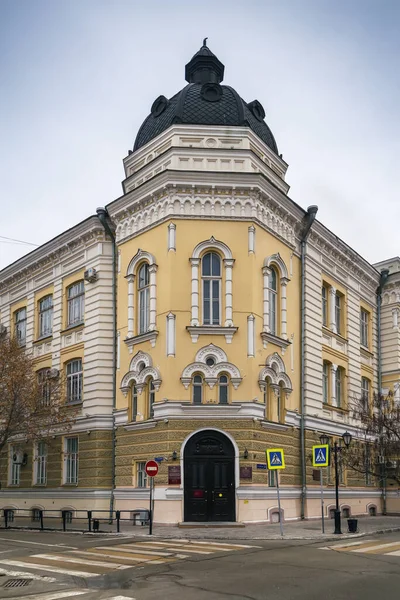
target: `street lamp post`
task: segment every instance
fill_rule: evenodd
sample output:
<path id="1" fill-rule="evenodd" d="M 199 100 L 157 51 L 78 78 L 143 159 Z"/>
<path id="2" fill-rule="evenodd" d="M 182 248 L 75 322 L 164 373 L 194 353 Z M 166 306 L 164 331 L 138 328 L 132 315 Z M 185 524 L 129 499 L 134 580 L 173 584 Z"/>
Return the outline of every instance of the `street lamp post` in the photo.
<path id="1" fill-rule="evenodd" d="M 338 454 L 341 450 L 341 448 L 336 440 L 333 445 L 330 447 L 334 454 L 335 480 L 335 491 L 336 505 L 334 519 L 335 527 L 334 534 L 341 534 L 341 513 L 339 503 L 339 479 L 338 458 Z M 346 431 L 342 436 L 344 442 L 346 447 L 349 447 L 352 437 L 350 433 Z M 325 434 L 320 435 L 320 443 L 323 445 L 329 445 L 330 441 L 329 437 Z"/>

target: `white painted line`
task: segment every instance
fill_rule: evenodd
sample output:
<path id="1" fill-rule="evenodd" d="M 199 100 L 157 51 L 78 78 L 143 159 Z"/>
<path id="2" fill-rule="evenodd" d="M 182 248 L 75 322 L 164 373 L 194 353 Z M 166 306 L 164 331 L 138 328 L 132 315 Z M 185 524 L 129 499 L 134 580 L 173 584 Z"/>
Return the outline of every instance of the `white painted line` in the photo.
<path id="1" fill-rule="evenodd" d="M 95 573 L 91 573 L 80 571 L 68 570 L 41 564 L 23 562 L 21 561 L 7 560 L 3 560 L 2 563 L 7 565 L 26 568 L 30 569 L 46 571 L 63 574 L 85 577 L 96 577 L 99 575 Z"/>
<path id="2" fill-rule="evenodd" d="M 114 596 L 108 599 L 111 600 L 135 600 L 135 598 L 129 597 L 118 595 L 120 596 Z"/>
<path id="3" fill-rule="evenodd" d="M 48 544 L 37 542 L 26 541 L 22 540 L 18 540 L 7 538 L 0 538 L 0 540 L 4 540 L 13 543 L 17 543 L 28 544 L 44 546 L 49 547 L 59 547 L 67 549 L 77 549 L 77 547 L 74 547 L 62 544 Z"/>
<path id="4" fill-rule="evenodd" d="M 65 562 L 76 563 L 91 566 L 99 566 L 103 567 L 110 568 L 110 562 L 105 562 L 93 560 L 82 559 L 66 556 L 62 554 L 52 554 L 48 555 L 44 554 L 32 555 L 33 559 L 34 558 L 49 560 L 60 562 Z M 120 568 L 130 568 L 114 562 L 113 566 L 115 569 Z"/>
<path id="5" fill-rule="evenodd" d="M 386 556 L 400 556 L 400 550 L 398 550 L 396 551 L 383 554 Z"/>
<path id="6" fill-rule="evenodd" d="M 96 557 L 100 557 L 111 558 L 123 561 L 142 562 L 142 558 L 135 558 L 121 555 L 119 557 L 114 555 L 103 553 L 97 553 L 99 552 L 94 553 L 89 551 L 74 551 L 73 554 L 86 556 L 95 558 Z M 108 563 L 109 565 L 113 565 L 118 563 Z M 149 560 L 151 560 L 151 557 L 148 557 Z"/>
<path id="7" fill-rule="evenodd" d="M 146 550 L 140 550 L 141 546 L 133 544 L 124 544 L 124 546 L 129 546 L 129 548 L 125 548 L 115 546 L 97 547 L 92 549 L 111 550 L 118 552 L 129 552 L 133 554 L 155 555 L 160 556 L 166 556 L 164 557 L 172 556 L 171 552 L 156 551 Z"/>
<path id="8" fill-rule="evenodd" d="M 329 546 L 329 549 L 333 549 L 350 547 L 359 545 L 364 544 L 367 542 L 365 540 L 361 540 L 361 541 L 352 542 L 340 544 L 337 544 L 333 546 Z"/>
<path id="9" fill-rule="evenodd" d="M 356 549 L 351 551 L 351 552 L 356 553 L 360 553 L 367 552 L 373 550 L 380 550 L 385 548 L 389 548 L 393 546 L 398 546 L 400 542 L 398 541 L 396 542 L 389 543 L 383 544 L 373 545 L 363 548 Z"/>
<path id="10" fill-rule="evenodd" d="M 218 542 L 210 542 L 212 543 L 205 541 L 196 541 L 195 544 L 215 546 L 231 546 L 237 548 L 263 548 L 260 546 L 249 545 L 239 544 L 233 544 Z"/>
<path id="11" fill-rule="evenodd" d="M 6 575 L 10 577 L 14 577 L 27 578 L 48 582 L 56 582 L 57 580 L 56 578 L 50 577 L 42 576 L 32 573 L 18 571 L 6 570 L 0 568 L 0 573 Z"/>
<path id="12" fill-rule="evenodd" d="M 90 593 L 93 590 L 73 590 L 69 591 L 66 590 L 62 591 L 36 594 L 32 595 L 24 596 L 24 600 L 62 600 L 66 598 L 75 597 Z"/>
<path id="13" fill-rule="evenodd" d="M 197 549 L 189 549 L 187 546 L 181 547 L 177 545 L 168 546 L 170 545 L 161 547 L 167 549 L 172 552 L 177 552 L 181 551 L 187 553 L 194 553 L 208 555 L 213 553 L 212 551 L 208 551 Z M 161 543 L 157 542 L 148 542 L 144 543 L 141 543 L 134 547 L 139 548 L 153 548 L 155 551 Z M 129 544 L 129 546 L 133 547 L 135 545 Z"/>

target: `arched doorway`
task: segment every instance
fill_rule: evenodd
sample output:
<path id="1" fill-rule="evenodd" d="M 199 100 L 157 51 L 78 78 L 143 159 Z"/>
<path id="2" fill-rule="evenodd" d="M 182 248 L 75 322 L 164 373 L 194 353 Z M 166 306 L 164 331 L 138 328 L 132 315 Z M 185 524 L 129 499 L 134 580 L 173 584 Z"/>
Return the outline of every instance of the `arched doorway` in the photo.
<path id="1" fill-rule="evenodd" d="M 202 522 L 235 521 L 235 475 L 234 460 L 235 454 L 232 442 L 222 433 L 212 430 L 203 430 L 192 436 L 186 444 L 184 451 L 184 522 Z"/>

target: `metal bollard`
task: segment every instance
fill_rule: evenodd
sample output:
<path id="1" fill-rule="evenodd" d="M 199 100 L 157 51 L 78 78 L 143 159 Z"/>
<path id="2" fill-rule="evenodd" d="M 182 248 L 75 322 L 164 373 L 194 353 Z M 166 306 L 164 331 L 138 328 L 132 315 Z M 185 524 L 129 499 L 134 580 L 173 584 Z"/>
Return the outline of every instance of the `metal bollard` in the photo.
<path id="1" fill-rule="evenodd" d="M 4 514 L 5 528 L 9 527 L 8 526 L 8 509 L 4 509 Z"/>
<path id="2" fill-rule="evenodd" d="M 63 530 L 65 533 L 66 529 L 66 512 L 68 512 L 63 510 L 62 512 L 62 516 Z"/>
<path id="3" fill-rule="evenodd" d="M 39 510 L 40 527 L 41 531 L 42 530 L 44 529 L 43 516 L 43 510 Z"/>
<path id="4" fill-rule="evenodd" d="M 92 511 L 87 511 L 88 525 L 88 531 L 91 532 L 92 530 L 91 526 L 92 522 Z"/>
<path id="5" fill-rule="evenodd" d="M 116 513 L 117 529 L 118 534 L 120 531 L 120 511 L 118 510 L 117 509 Z"/>

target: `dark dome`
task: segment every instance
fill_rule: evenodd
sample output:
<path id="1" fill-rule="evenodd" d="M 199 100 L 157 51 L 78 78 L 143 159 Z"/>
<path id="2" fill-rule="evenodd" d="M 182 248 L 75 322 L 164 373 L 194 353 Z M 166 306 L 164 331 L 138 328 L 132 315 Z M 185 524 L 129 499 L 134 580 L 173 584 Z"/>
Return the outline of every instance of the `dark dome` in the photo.
<path id="1" fill-rule="evenodd" d="M 159 96 L 152 105 L 151 113 L 145 120 L 139 130 L 134 145 L 135 151 L 144 145 L 174 124 L 186 124 L 248 127 L 272 150 L 278 155 L 278 150 L 273 134 L 264 120 L 265 114 L 263 106 L 256 100 L 247 104 L 232 87 L 219 84 L 223 80 L 224 66 L 206 45 L 205 39 L 202 47 L 185 67 L 185 76 L 189 84 L 169 100 L 163 96 Z"/>

